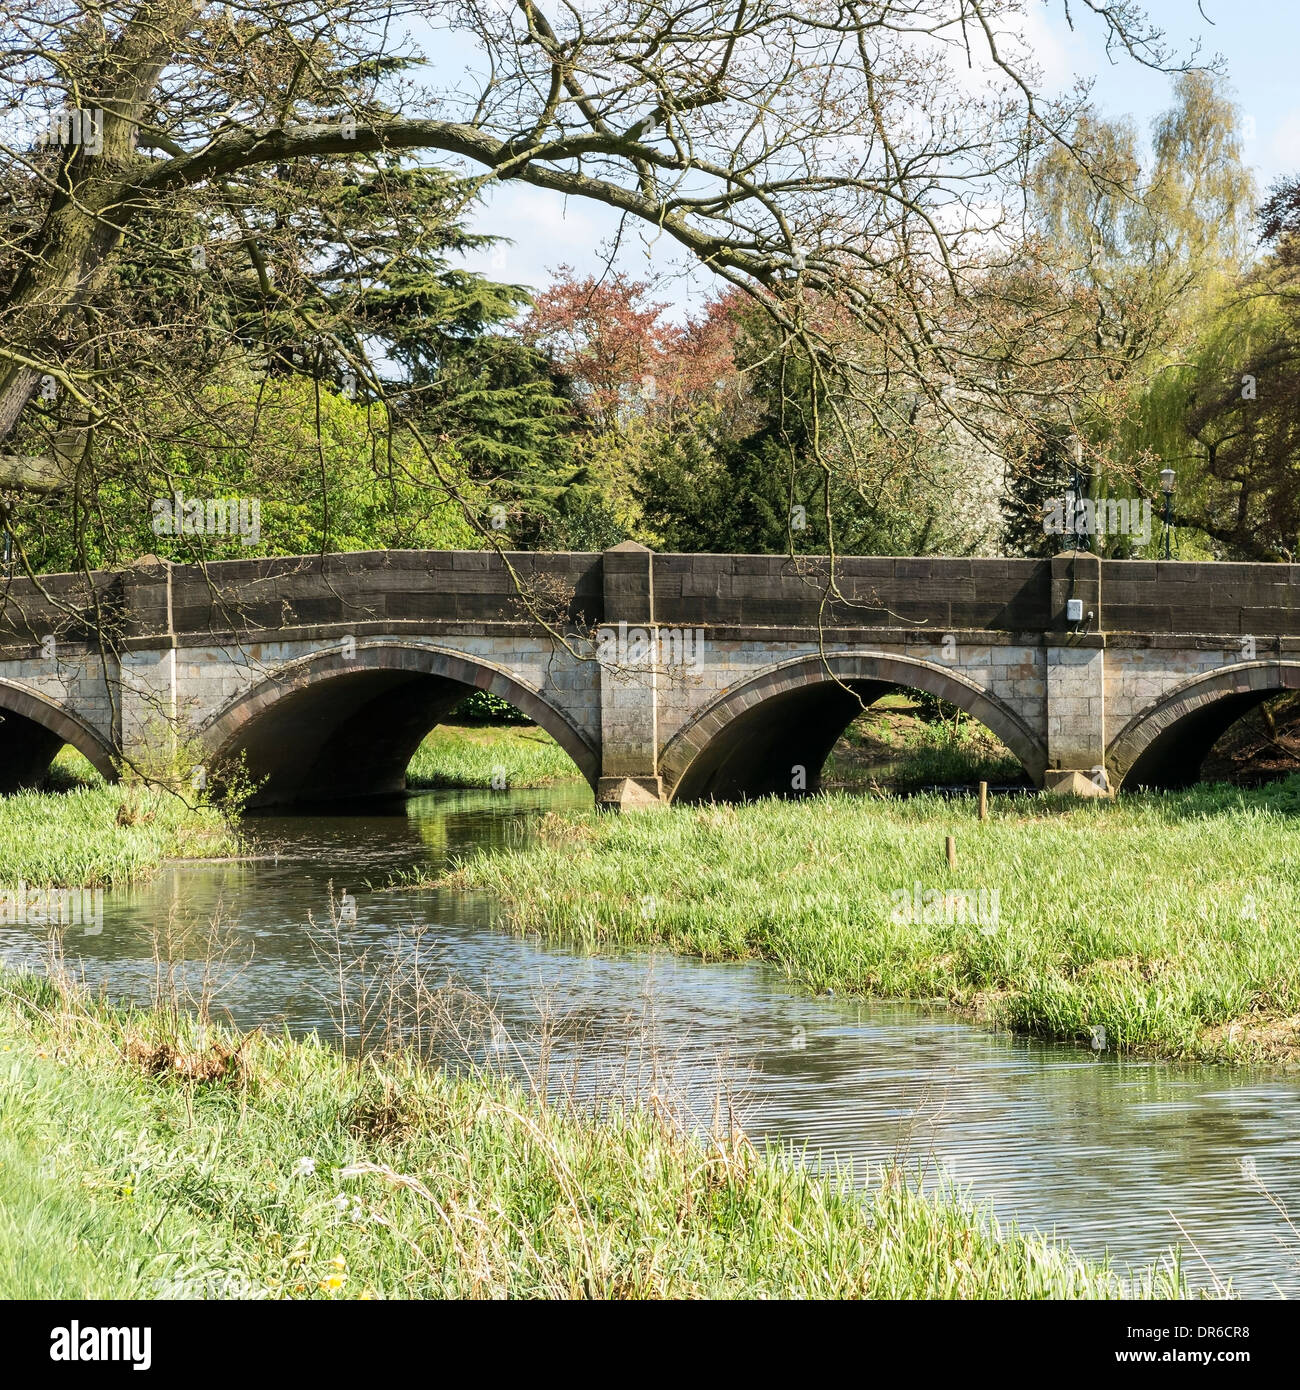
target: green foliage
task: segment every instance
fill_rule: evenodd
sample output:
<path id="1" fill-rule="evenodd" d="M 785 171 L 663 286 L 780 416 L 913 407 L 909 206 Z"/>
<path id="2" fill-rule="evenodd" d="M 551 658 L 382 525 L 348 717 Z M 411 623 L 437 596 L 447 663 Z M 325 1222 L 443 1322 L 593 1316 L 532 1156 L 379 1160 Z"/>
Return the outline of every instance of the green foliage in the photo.
<path id="1" fill-rule="evenodd" d="M 828 544 L 824 522 L 826 475 L 810 455 L 814 411 L 819 405 L 807 362 L 795 351 L 782 351 L 773 326 L 756 309 L 745 309 L 734 351 L 736 367 L 743 373 L 751 407 L 741 425 L 722 409 L 706 406 L 676 420 L 649 451 L 634 487 L 647 524 L 665 550 L 747 553 L 824 553 Z"/>
<path id="2" fill-rule="evenodd" d="M 1265 263 L 1199 320 L 1195 338 L 1181 358 L 1153 377 L 1122 432 L 1123 449 L 1153 471 L 1166 464 L 1177 473 L 1176 517 L 1184 543 L 1226 559 L 1257 560 L 1294 559 L 1300 552 L 1300 376 L 1300 322 L 1288 267 Z"/>
<path id="3" fill-rule="evenodd" d="M 462 225 L 474 185 L 443 171 L 382 154 L 370 162 L 291 163 L 243 171 L 228 193 L 259 237 L 232 241 L 223 220 L 179 204 L 151 217 L 113 265 L 101 312 L 119 315 L 150 356 L 104 364 L 124 402 L 83 459 L 77 494 L 57 510 L 29 497 L 15 507 L 11 527 L 27 562 L 39 570 L 120 564 L 146 553 L 185 559 L 410 547 L 476 547 L 495 503 L 503 504 L 511 522 L 502 540 L 529 547 L 586 527 L 589 504 L 566 496 L 577 473 L 570 442 L 576 416 L 566 393 L 543 357 L 513 332 L 513 320 L 532 302 L 528 290 L 456 267 L 453 256 L 493 244 Z M 257 500 L 261 510 L 261 539 L 158 536 L 151 528 L 154 501 L 179 493 L 185 498 Z M 35 453 L 49 448 L 46 432 L 65 426 L 62 406 L 30 410 L 17 448 Z M 207 258 L 196 270 L 190 255 L 201 245 Z M 171 389 L 157 391 L 159 373 Z"/>
<path id="4" fill-rule="evenodd" d="M 448 717 L 449 722 L 456 723 L 513 724 L 526 724 L 530 722 L 515 707 L 505 700 L 484 690 L 477 690 L 461 700 Z"/>
<path id="5" fill-rule="evenodd" d="M 1201 71 L 1177 76 L 1171 106 L 1153 125 L 1151 159 L 1144 164 L 1134 126 L 1085 108 L 1076 121 L 1069 147 L 1054 147 L 1035 165 L 1029 183 L 1030 202 L 1054 276 L 1068 290 L 1066 337 L 1092 354 L 1073 409 L 1037 407 L 1010 459 L 1003 539 L 1017 554 L 1044 555 L 1061 546 L 1061 538 L 1042 533 L 1040 508 L 1047 497 L 1062 497 L 1074 474 L 1067 454 L 1072 436 L 1084 442 L 1082 477 L 1086 496 L 1149 498 L 1157 515 L 1161 506 L 1155 475 L 1166 461 L 1177 467 L 1197 451 L 1189 446 L 1190 364 L 1203 350 L 1193 339 L 1214 316 L 1245 265 L 1254 182 L 1243 160 L 1237 110 L 1219 80 Z M 1094 548 L 1113 557 L 1139 554 L 1130 536 L 1095 537 Z"/>
<path id="6" fill-rule="evenodd" d="M 399 368 L 395 386 L 401 414 L 419 425 L 427 437 L 452 443 L 469 477 L 482 486 L 485 503 L 499 502 L 507 508 L 512 539 L 531 544 L 554 509 L 546 494 L 567 487 L 576 415 L 566 391 L 543 356 L 510 329 L 517 316 L 534 302 L 526 286 L 499 283 L 449 264 L 448 253 L 488 247 L 497 239 L 469 234 L 458 219 L 471 185 L 438 171 L 392 161 L 365 182 L 346 186 L 337 218 L 345 226 L 368 230 L 368 239 L 335 248 L 353 278 L 330 277 L 326 294 L 345 306 L 350 339 Z M 355 296 L 351 286 L 355 277 L 365 282 Z M 354 260 L 362 261 L 363 274 L 356 277 Z M 394 202 L 402 211 L 393 219 Z"/>
<path id="7" fill-rule="evenodd" d="M 30 499 L 17 507 L 13 527 L 16 538 L 36 570 L 118 565 L 149 552 L 177 561 L 387 548 L 474 548 L 481 543 L 442 478 L 473 496 L 455 452 L 445 448 L 432 465 L 410 440 L 383 435 L 383 415 L 305 377 L 265 379 L 235 364 L 203 390 L 198 419 L 186 403 L 156 400 L 144 426 L 153 444 L 130 459 L 113 456 L 113 444 L 105 444 L 101 480 L 94 498 L 83 497 L 77 509 L 52 508 Z M 259 533 L 253 544 L 238 535 L 174 535 L 161 507 L 179 494 L 184 499 L 238 499 L 259 505 Z"/>
<path id="8" fill-rule="evenodd" d="M 1063 270 L 1080 290 L 1080 303 L 1111 383 L 1119 382 L 1128 370 L 1167 350 L 1183 325 L 1244 262 L 1254 190 L 1252 177 L 1243 160 L 1237 110 L 1218 78 L 1196 70 L 1175 77 L 1173 105 L 1154 123 L 1154 159 L 1145 168 L 1139 155 L 1137 133 L 1127 121 L 1108 121 L 1088 107 L 1078 116 L 1069 147 L 1055 144 L 1036 166 L 1031 179 L 1032 207 L 1049 244 L 1059 249 Z"/>
<path id="9" fill-rule="evenodd" d="M 983 458 L 969 440 L 959 443 L 921 419 L 921 402 L 906 408 L 892 402 L 883 413 L 898 417 L 896 432 L 885 428 L 874 418 L 880 402 L 854 399 L 815 376 L 799 344 L 785 341 L 757 309 L 741 313 L 742 328 L 735 345 L 735 362 L 744 379 L 744 410 L 726 410 L 714 402 L 676 420 L 643 455 L 635 488 L 650 538 L 664 548 L 749 553 L 962 554 L 991 545 L 997 515 Z"/>
<path id="10" fill-rule="evenodd" d="M 544 498 L 535 493 L 532 500 L 533 522 L 528 534 L 534 547 L 543 550 L 593 552 L 605 550 L 629 538 L 629 527 L 609 500 L 605 488 L 592 478 L 590 471 L 584 468 L 578 470 L 563 487 L 552 489 Z"/>
<path id="11" fill-rule="evenodd" d="M 534 548 L 557 516 L 556 495 L 563 495 L 571 481 L 575 412 L 564 387 L 543 356 L 512 331 L 516 317 L 533 303 L 527 287 L 497 282 L 451 264 L 451 254 L 492 246 L 496 238 L 468 233 L 461 220 L 473 183 L 395 158 L 383 160 L 366 178 L 344 178 L 319 213 L 316 261 L 325 266 L 315 278 L 325 312 L 335 317 L 355 357 L 384 362 L 384 391 L 398 416 L 444 447 L 451 446 L 465 476 L 474 484 L 482 522 L 493 503 L 505 507 L 509 542 Z M 343 362 L 309 358 L 305 344 L 292 345 L 314 371 L 342 379 Z M 371 393 L 365 382 L 359 384 L 361 400 Z"/>
<path id="12" fill-rule="evenodd" d="M 1062 498 L 1073 485 L 1075 473 L 1071 446 L 1072 432 L 1068 424 L 1043 418 L 1026 443 L 1026 457 L 1009 473 L 1006 490 L 1000 502 L 1004 518 L 1003 539 L 1007 554 L 1043 557 L 1058 553 L 1072 538 L 1045 532 L 1044 512 L 1050 498 Z M 1090 477 L 1086 470 L 1080 471 L 1086 493 Z"/>
<path id="13" fill-rule="evenodd" d="M 790 446 L 780 439 L 779 426 L 774 422 L 742 440 L 711 439 L 689 426 L 664 437 L 639 481 L 638 491 L 645 517 L 665 550 L 746 553 L 814 553 L 825 550 L 824 526 L 820 524 L 818 496 L 806 469 L 796 469 L 796 487 L 792 502 Z M 802 516 L 792 510 L 799 503 L 805 508 Z"/>

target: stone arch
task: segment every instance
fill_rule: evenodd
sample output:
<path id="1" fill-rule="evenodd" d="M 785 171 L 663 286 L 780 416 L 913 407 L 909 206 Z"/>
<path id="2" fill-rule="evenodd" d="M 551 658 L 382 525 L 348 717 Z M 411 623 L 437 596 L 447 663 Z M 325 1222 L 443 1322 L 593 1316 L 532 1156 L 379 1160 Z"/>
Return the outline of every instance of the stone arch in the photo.
<path id="1" fill-rule="evenodd" d="M 0 794 L 39 784 L 61 746 L 69 743 L 85 756 L 108 781 L 116 781 L 119 775 L 112 749 L 92 727 L 47 697 L 6 681 L 0 681 Z"/>
<path id="2" fill-rule="evenodd" d="M 218 781 L 223 768 L 243 754 L 249 775 L 265 783 L 250 801 L 254 806 L 394 794 L 404 790 L 406 767 L 423 737 L 469 692 L 479 688 L 506 700 L 555 738 L 593 787 L 599 775 L 599 756 L 582 733 L 542 695 L 498 667 L 464 654 L 406 642 L 359 643 L 350 659 L 338 647 L 287 664 L 225 707 L 199 732 Z"/>
<path id="3" fill-rule="evenodd" d="M 901 686 L 924 690 L 952 703 L 989 728 L 1019 758 L 1034 782 L 1041 782 L 1047 759 L 1041 742 L 1010 707 L 963 676 L 937 664 L 914 658 L 873 653 L 839 653 L 794 659 L 767 670 L 717 698 L 668 742 L 659 761 L 666 795 L 672 799 L 695 800 L 789 793 L 792 765 L 807 767 L 810 790 L 834 743 L 863 707 L 891 689 Z"/>
<path id="4" fill-rule="evenodd" d="M 1112 784 L 1176 789 L 1198 781 L 1200 767 L 1213 745 L 1234 722 L 1276 692 L 1300 688 L 1300 662 L 1260 661 L 1235 664 L 1182 682 L 1160 697 L 1153 705 L 1133 716 L 1108 746 L 1106 765 Z"/>

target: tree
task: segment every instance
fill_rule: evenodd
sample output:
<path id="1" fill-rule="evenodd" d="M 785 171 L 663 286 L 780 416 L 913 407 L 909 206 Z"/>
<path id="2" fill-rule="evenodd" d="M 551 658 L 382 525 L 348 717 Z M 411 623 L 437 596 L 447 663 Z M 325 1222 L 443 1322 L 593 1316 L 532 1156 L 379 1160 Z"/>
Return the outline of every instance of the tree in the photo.
<path id="1" fill-rule="evenodd" d="M 667 304 L 647 302 L 650 285 L 618 272 L 575 279 L 569 266 L 560 266 L 553 286 L 539 295 L 519 333 L 524 341 L 544 355 L 553 369 L 571 383 L 575 397 L 599 430 L 615 429 L 633 413 L 652 407 L 658 398 L 659 384 L 681 335 L 663 317 Z"/>
<path id="2" fill-rule="evenodd" d="M 1062 498 L 1077 486 L 1083 495 L 1090 495 L 1091 472 L 1085 468 L 1076 469 L 1073 444 L 1076 439 L 1067 423 L 1044 417 L 1037 430 L 1026 432 L 1023 442 L 1024 455 L 1011 460 L 1008 470 L 1009 485 L 1000 502 L 1004 517 L 1003 534 L 1005 546 L 1010 553 L 1028 556 L 1049 556 L 1076 543 L 1074 536 L 1045 532 L 1044 517 L 1052 500 Z"/>
<path id="3" fill-rule="evenodd" d="M 384 159 L 373 177 L 342 177 L 332 200 L 318 209 L 309 202 L 294 219 L 313 222 L 309 235 L 301 225 L 293 241 L 299 260 L 295 273 L 312 284 L 317 297 L 313 342 L 324 349 L 323 371 L 332 379 L 352 379 L 347 358 L 383 363 L 384 395 L 403 418 L 415 419 L 428 436 L 452 442 L 476 481 L 507 484 L 551 472 L 566 459 L 571 406 L 544 360 L 510 331 L 517 316 L 533 305 L 525 286 L 502 284 L 451 265 L 450 254 L 491 247 L 497 239 L 467 232 L 461 220 L 470 192 L 464 180 Z M 329 351 L 325 333 L 348 344 L 346 358 Z"/>
<path id="4" fill-rule="evenodd" d="M 155 399 L 137 425 L 150 442 L 147 452 L 123 459 L 114 456 L 115 440 L 104 441 L 105 456 L 94 459 L 97 488 L 83 507 L 20 509 L 13 522 L 12 542 L 28 567 L 36 572 L 122 566 L 147 553 L 178 562 L 382 548 L 472 548 L 480 542 L 452 497 L 413 480 L 420 467 L 409 440 L 377 460 L 369 407 L 303 376 L 258 377 L 232 363 L 193 400 Z M 228 503 L 217 528 L 191 525 L 194 505 Z M 439 463 L 450 476 L 464 478 L 464 462 L 447 446 Z"/>
<path id="5" fill-rule="evenodd" d="M 692 441 L 708 452 L 735 433 L 735 421 L 751 397 L 734 353 L 746 299 L 734 290 L 709 298 L 701 312 L 681 322 L 669 317 L 667 301 L 655 301 L 653 284 L 616 272 L 577 278 L 563 265 L 552 288 L 541 294 L 519 332 L 524 341 L 544 356 L 573 398 L 582 424 L 573 441 L 578 468 L 561 505 L 569 519 L 550 535 L 601 536 L 609 544 L 629 537 L 672 548 L 690 532 L 665 522 L 679 501 L 691 512 L 705 503 L 698 476 L 690 480 L 692 496 L 673 499 L 667 473 L 659 473 L 671 453 Z"/>
<path id="6" fill-rule="evenodd" d="M 1130 433 L 1129 449 L 1150 459 L 1152 467 L 1171 466 L 1177 471 L 1177 521 L 1181 530 L 1202 537 L 1213 555 L 1246 560 L 1293 560 L 1300 555 L 1300 297 L 1300 260 L 1296 240 L 1300 179 L 1277 184 L 1259 214 L 1260 228 L 1269 254 L 1198 319 L 1194 338 L 1180 358 L 1154 377 L 1141 398 Z"/>
<path id="7" fill-rule="evenodd" d="M 850 395 L 835 396 L 834 387 L 804 356 L 783 352 L 780 331 L 752 305 L 732 302 L 727 309 L 729 367 L 711 390 L 692 394 L 694 409 L 680 412 L 643 455 L 636 488 L 649 527 L 670 548 L 770 553 L 823 553 L 835 547 L 857 554 L 969 553 L 994 539 L 997 513 L 970 458 L 980 444 L 933 413 L 921 391 L 899 393 L 899 430 L 887 434 Z M 852 323 L 828 335 L 842 356 L 865 355 L 862 330 Z M 703 340 L 718 341 L 717 314 L 706 317 Z M 688 380 L 716 374 L 692 369 L 684 356 Z M 716 362 L 716 348 L 704 360 Z"/>
<path id="8" fill-rule="evenodd" d="M 897 424 L 887 382 L 938 398 L 938 382 L 957 377 L 974 396 L 987 396 L 988 365 L 971 354 L 958 315 L 936 313 L 938 303 L 968 294 L 975 250 L 1005 234 L 1017 168 L 1043 142 L 1067 139 L 1073 105 L 1051 106 L 1036 97 L 1032 62 L 1014 33 L 1018 0 L 714 0 L 703 6 L 668 0 L 617 0 L 593 13 L 570 8 L 550 17 L 532 0 L 507 8 L 482 0 L 344 0 L 343 4 L 252 0 L 197 12 L 192 0 L 6 0 L 0 7 L 6 112 L 57 118 L 53 139 L 17 138 L 0 151 L 0 192 L 13 213 L 0 267 L 0 440 L 25 421 L 46 445 L 5 455 L 3 478 L 19 488 L 73 487 L 100 433 L 129 436 L 140 392 L 170 380 L 175 356 L 160 352 L 157 326 L 122 335 L 110 311 L 115 267 L 160 224 L 193 221 L 241 256 L 281 309 L 313 328 L 312 295 L 298 281 L 276 282 L 262 242 L 294 235 L 294 219 L 249 216 L 248 189 L 258 171 L 274 170 L 309 204 L 346 169 L 373 179 L 395 154 L 419 150 L 478 169 L 478 180 L 517 178 L 557 194 L 598 200 L 670 237 L 760 304 L 813 376 L 840 383 L 823 395 L 833 413 L 847 394 L 883 434 Z M 486 56 L 477 90 L 418 91 L 407 68 L 408 26 L 420 20 L 470 33 Z M 1084 0 L 1112 40 L 1146 63 L 1169 63 L 1168 49 L 1133 4 Z M 812 296 L 833 300 L 874 336 L 870 360 L 840 360 L 809 309 Z M 376 363 L 336 337 L 329 344 L 380 401 L 387 401 Z M 217 331 L 197 307 L 185 333 L 196 342 Z M 954 63 L 978 75 L 980 91 L 953 82 Z M 30 406 L 43 390 L 59 396 L 57 411 Z M 340 284 L 364 263 L 353 255 L 337 268 Z"/>
<path id="9" fill-rule="evenodd" d="M 392 160 L 364 181 L 333 170 L 314 200 L 297 209 L 290 180 L 264 171 L 244 189 L 243 217 L 271 227 L 250 264 L 230 256 L 190 218 L 149 219 L 148 238 L 124 248 L 104 282 L 95 310 L 129 346 L 105 346 L 100 369 L 115 372 L 118 402 L 131 404 L 131 430 L 99 431 L 96 449 L 82 458 L 72 505 L 54 519 L 35 498 L 11 502 L 7 523 L 24 564 L 121 563 L 143 552 L 130 545 L 147 534 L 152 501 L 174 494 L 254 499 L 266 524 L 252 553 L 283 553 L 421 543 L 478 543 L 467 524 L 428 526 L 457 494 L 486 513 L 494 485 L 508 478 L 511 498 L 561 453 L 569 407 L 540 359 L 502 329 L 529 300 L 526 290 L 450 267 L 446 254 L 491 240 L 468 235 L 449 215 L 464 205 L 457 181 L 435 176 L 414 180 Z M 383 407 L 348 366 L 368 349 L 384 362 Z M 201 535 L 186 534 L 149 548 L 174 558 L 201 560 L 210 552 Z M 405 437 L 408 419 L 435 441 L 433 474 Z M 28 414 L 27 425 L 63 414 L 57 404 Z M 296 438 L 300 462 L 285 464 L 284 441 Z M 159 395 L 155 377 L 168 366 L 167 389 Z M 134 334 L 148 346 L 142 356 L 129 345 Z M 370 468 L 369 480 L 351 473 L 362 461 Z M 357 527 L 359 514 L 371 518 L 369 534 Z M 359 490 L 372 499 L 356 513 Z M 350 256 L 356 275 L 340 272 Z"/>
<path id="10" fill-rule="evenodd" d="M 1145 169 L 1137 149 L 1137 133 L 1128 121 L 1107 121 L 1090 109 L 1078 114 L 1070 149 L 1048 149 L 1036 165 L 1031 183 L 1035 213 L 1043 236 L 1059 247 L 1058 273 L 1082 292 L 1079 302 L 1106 378 L 1117 382 L 1176 338 L 1180 324 L 1244 266 L 1254 199 L 1253 179 L 1242 158 L 1238 112 L 1217 80 L 1205 72 L 1187 72 L 1175 79 L 1173 106 L 1154 122 L 1152 163 Z"/>
<path id="11" fill-rule="evenodd" d="M 1069 145 L 1047 149 L 1038 161 L 1030 178 L 1031 203 L 1042 248 L 1024 280 L 1047 273 L 1062 293 L 1047 337 L 1074 380 L 1060 380 L 1050 399 L 1023 412 L 1018 442 L 1007 451 L 1007 541 L 1028 553 L 1047 553 L 1061 542 L 1034 532 L 1033 517 L 1048 496 L 1060 496 L 1073 481 L 1072 439 L 1084 445 L 1083 481 L 1087 491 L 1151 496 L 1155 489 L 1151 457 L 1137 441 L 1144 392 L 1186 346 L 1194 329 L 1245 267 L 1255 186 L 1242 157 L 1237 110 L 1214 75 L 1200 71 L 1181 73 L 1174 82 L 1174 103 L 1154 124 L 1150 165 L 1144 165 L 1132 123 L 1106 120 L 1089 107 L 1078 114 Z M 1041 323 L 1036 310 L 1050 300 L 1025 283 L 1002 299 L 1034 304 L 1031 321 Z M 1129 553 L 1129 537 L 1098 538 L 1099 548 L 1118 554 Z"/>

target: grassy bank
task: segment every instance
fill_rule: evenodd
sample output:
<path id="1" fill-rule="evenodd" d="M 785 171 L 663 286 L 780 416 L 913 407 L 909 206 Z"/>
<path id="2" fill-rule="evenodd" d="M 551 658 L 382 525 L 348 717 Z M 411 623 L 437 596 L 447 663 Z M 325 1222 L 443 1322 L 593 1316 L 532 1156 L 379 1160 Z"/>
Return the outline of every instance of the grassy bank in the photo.
<path id="1" fill-rule="evenodd" d="M 27 791 L 0 798 L 0 886 L 24 882 L 31 886 L 94 887 L 124 884 L 148 878 L 167 857 L 224 857 L 238 852 L 237 837 L 218 811 L 210 807 L 191 808 L 178 797 L 164 791 L 141 786 L 109 785 L 100 780 L 94 785 L 73 785 L 69 790 L 54 792 Z"/>
<path id="2" fill-rule="evenodd" d="M 910 792 L 926 786 L 972 785 L 982 780 L 994 785 L 1014 785 L 1027 781 L 1019 760 L 985 727 L 954 708 L 946 717 L 905 694 L 886 695 L 849 726 L 833 749 L 822 772 L 822 785 L 828 789 L 867 790 L 877 786 L 897 792 Z"/>
<path id="3" fill-rule="evenodd" d="M 924 797 L 898 802 L 830 795 L 808 801 L 677 808 L 621 818 L 548 817 L 535 848 L 473 859 L 443 881 L 493 894 L 515 930 L 563 935 L 593 948 L 659 944 L 712 959 L 764 958 L 812 989 L 943 1000 L 990 1024 L 1159 1055 L 1290 1064 L 1300 1062 L 1300 778 L 1254 792 L 1214 786 L 1182 794 L 1124 797 L 1113 803 L 996 798 L 988 822 L 978 823 L 971 802 Z M 957 868 L 945 867 L 945 836 L 956 835 Z M 973 921 L 965 906 L 977 909 L 984 889 L 984 918 Z M 987 921 L 995 889 L 997 921 Z"/>
<path id="4" fill-rule="evenodd" d="M 83 787 L 104 785 L 103 777 L 90 761 L 70 745 L 64 745 L 55 756 L 39 789 L 48 792 L 58 792 L 78 789 Z"/>
<path id="5" fill-rule="evenodd" d="M 1003 1231 L 954 1204 L 920 1197 L 893 1173 L 861 1200 L 837 1182 L 810 1177 L 786 1161 L 757 1155 L 741 1136 L 689 1139 L 662 1114 L 615 1113 L 598 1120 L 539 1103 L 500 1080 L 454 1080 L 405 1058 L 347 1062 L 320 1042 L 231 1037 L 161 1014 L 117 1014 L 70 1001 L 45 982 L 9 974 L 0 982 L 0 1297 L 573 1297 L 801 1296 L 1062 1298 L 1182 1293 L 1177 1273 L 1147 1275 L 1132 1284 L 1052 1243 Z"/>
<path id="6" fill-rule="evenodd" d="M 465 723 L 438 725 L 421 744 L 407 770 L 407 788 L 462 788 L 527 789 L 580 779 L 581 774 L 571 759 L 548 734 L 534 725 Z"/>

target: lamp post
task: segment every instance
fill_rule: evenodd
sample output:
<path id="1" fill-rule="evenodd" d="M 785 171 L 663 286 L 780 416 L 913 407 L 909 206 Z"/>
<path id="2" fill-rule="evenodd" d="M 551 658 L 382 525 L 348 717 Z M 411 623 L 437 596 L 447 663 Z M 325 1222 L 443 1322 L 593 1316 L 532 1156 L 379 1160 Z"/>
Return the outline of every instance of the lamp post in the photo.
<path id="1" fill-rule="evenodd" d="M 1172 503 L 1175 487 L 1175 474 L 1174 470 L 1167 468 L 1160 471 L 1160 488 L 1164 495 L 1164 559 L 1171 559 L 1171 540 L 1173 520 Z"/>
<path id="2" fill-rule="evenodd" d="M 1079 503 L 1083 494 L 1082 465 L 1083 450 L 1081 438 L 1074 436 L 1071 441 L 1071 452 L 1073 467 L 1074 514 L 1073 518 L 1074 548 L 1091 551 L 1091 537 L 1086 527 L 1081 531 L 1079 527 Z"/>

